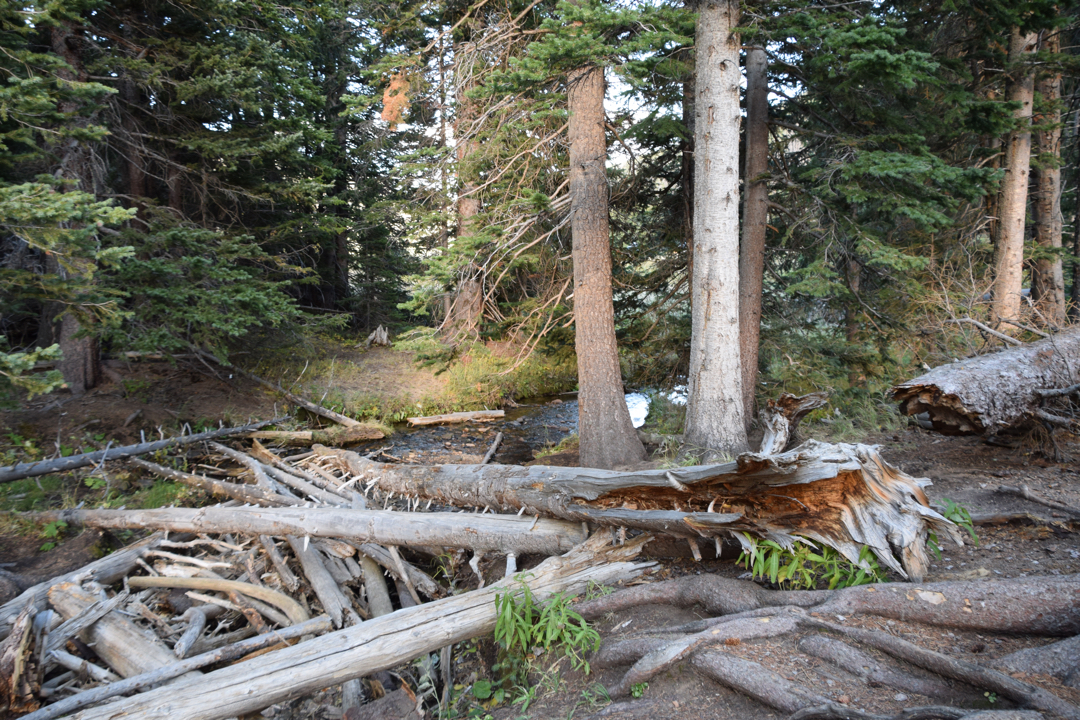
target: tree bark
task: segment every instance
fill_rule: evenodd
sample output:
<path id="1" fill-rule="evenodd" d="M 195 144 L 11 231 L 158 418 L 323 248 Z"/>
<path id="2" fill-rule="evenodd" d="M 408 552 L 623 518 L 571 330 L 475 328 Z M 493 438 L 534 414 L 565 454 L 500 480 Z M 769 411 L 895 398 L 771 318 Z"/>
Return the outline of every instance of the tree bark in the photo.
<path id="1" fill-rule="evenodd" d="M 213 720 L 244 715 L 327 686 L 329 677 L 338 683 L 392 667 L 445 646 L 492 632 L 496 622 L 495 597 L 517 588 L 519 580 L 505 579 L 486 588 L 403 610 L 284 649 L 268 653 L 204 675 L 198 683 L 185 687 L 182 694 L 167 686 L 70 716 L 82 720 L 128 717 L 198 720 Z M 520 582 L 527 583 L 536 602 L 543 602 L 559 591 L 570 594 L 583 591 L 589 582 L 604 584 L 636 578 L 649 564 L 627 562 L 641 549 L 638 542 L 608 549 L 600 538 L 596 537 L 567 555 L 545 561 Z"/>
<path id="2" fill-rule="evenodd" d="M 731 33 L 739 19 L 739 6 L 735 0 L 706 0 L 699 9 L 696 46 L 694 265 L 692 280 L 692 333 L 689 369 L 689 387 L 685 439 L 691 447 L 703 449 L 708 455 L 743 452 L 747 449 L 739 331 L 739 178 L 738 147 L 740 115 L 739 100 L 739 39 Z"/>
<path id="3" fill-rule="evenodd" d="M 572 203 L 575 340 L 578 367 L 580 464 L 585 467 L 610 469 L 644 460 L 645 452 L 633 426 L 625 400 L 615 334 L 611 276 L 612 272 L 606 169 L 606 142 L 604 130 L 605 73 L 600 67 L 588 66 L 573 70 L 568 77 L 569 135 L 569 185 Z"/>
<path id="4" fill-rule="evenodd" d="M 1047 108 L 1034 122 L 1044 127 L 1035 134 L 1040 165 L 1035 170 L 1035 195 L 1033 205 L 1033 220 L 1035 235 L 1035 243 L 1039 250 L 1056 253 L 1052 257 L 1036 259 L 1032 275 L 1032 296 L 1049 325 L 1060 329 L 1067 324 L 1064 277 L 1061 257 L 1063 225 L 1061 210 L 1061 112 L 1057 104 L 1060 100 L 1062 79 L 1060 72 L 1052 71 L 1039 77 L 1036 88 Z M 1049 30 L 1042 43 L 1042 49 L 1055 55 L 1060 52 L 1060 35 L 1058 30 Z"/>
<path id="5" fill-rule="evenodd" d="M 1080 381 L 1080 328 L 1072 328 L 1047 339 L 995 353 L 940 366 L 923 375 L 894 387 L 892 393 L 902 412 L 909 415 L 928 412 L 935 430 L 948 434 L 978 434 L 998 432 L 1007 428 L 1020 427 L 1034 422 L 1034 412 L 1041 408 L 1041 400 L 1035 390 L 1070 387 Z"/>
<path id="6" fill-rule="evenodd" d="M 768 188 L 764 178 L 768 171 L 768 111 L 767 56 L 764 47 L 749 47 L 746 51 L 746 149 L 743 179 L 744 185 L 744 207 L 739 267 L 739 326 L 743 408 L 748 429 L 754 413 L 757 378 L 765 246 L 768 217 Z"/>
<path id="7" fill-rule="evenodd" d="M 995 251 L 995 269 L 992 305 L 992 317 L 998 323 L 1011 327 L 1006 321 L 1019 319 L 1023 278 L 1023 258 L 1031 145 L 1031 124 L 1035 78 L 1032 66 L 1026 62 L 1037 47 L 1038 33 L 1022 34 L 1019 28 L 1012 28 L 1009 47 L 1009 62 L 1013 67 L 1007 86 L 1006 100 L 1020 104 L 1015 113 L 1016 126 L 1008 135 L 1005 146 L 1005 174 L 1000 191 L 998 228 Z"/>

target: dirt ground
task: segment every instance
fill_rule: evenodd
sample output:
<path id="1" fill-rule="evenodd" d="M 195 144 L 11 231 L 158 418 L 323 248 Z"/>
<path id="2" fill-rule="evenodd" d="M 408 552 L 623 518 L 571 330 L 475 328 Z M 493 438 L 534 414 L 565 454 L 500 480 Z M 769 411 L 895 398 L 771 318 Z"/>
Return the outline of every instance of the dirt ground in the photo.
<path id="1" fill-rule="evenodd" d="M 935 483 L 927 491 L 933 503 L 948 497 L 974 513 L 1029 512 L 1048 521 L 1040 523 L 1020 522 L 978 526 L 979 543 L 947 547 L 932 563 L 927 580 L 1073 575 L 1080 579 L 1080 537 L 1062 515 L 1048 507 L 997 491 L 999 485 L 1024 486 L 1053 501 L 1080 508 L 1080 462 L 1050 462 L 1027 446 L 1005 447 L 977 437 L 945 437 L 911 426 L 900 432 L 866 438 L 882 446 L 885 458 L 911 475 L 928 477 Z M 102 435 L 121 445 L 155 435 L 158 427 L 209 426 L 272 417 L 282 409 L 280 401 L 244 380 L 222 376 L 214 378 L 185 365 L 111 362 L 111 381 L 81 398 L 52 396 L 36 400 L 29 409 L 0 414 L 4 433 L 36 438 L 47 455 L 62 445 L 91 449 Z M 516 707 L 481 708 L 476 701 L 459 703 L 457 717 L 605 718 L 633 720 L 770 718 L 784 716 L 697 674 L 685 664 L 653 679 L 640 698 L 617 698 L 611 704 L 597 685 L 613 686 L 625 668 L 598 670 L 588 677 L 542 656 L 534 661 L 537 698 L 525 713 Z M 797 636 L 744 644 L 730 651 L 771 668 L 824 697 L 874 712 L 889 713 L 936 700 L 875 686 L 797 651 Z M 521 423 L 508 417 L 506 424 L 438 428 L 412 442 L 407 435 L 370 446 L 384 448 L 385 458 L 414 464 L 478 462 L 496 432 Z M 0 535 L 0 569 L 42 578 L 79 567 L 120 541 L 88 531 L 47 552 L 39 551 L 39 541 L 12 534 Z M 981 662 L 1022 648 L 1049 642 L 1046 638 L 984 636 L 902 623 L 846 618 L 850 624 L 869 624 L 947 654 Z M 730 577 L 745 577 L 745 570 L 734 563 L 738 547 L 726 545 L 720 558 L 708 547 L 703 562 L 693 562 L 688 548 L 674 541 L 659 541 L 648 551 L 659 563 L 646 582 L 695 573 L 716 573 Z M 605 617 L 597 626 L 605 643 L 658 627 L 680 624 L 703 616 L 700 610 L 647 606 Z M 269 708 L 262 716 L 282 718 L 341 718 L 340 693 L 330 690 Z M 470 681 L 490 675 L 491 640 L 466 653 L 464 644 L 455 648 L 454 678 L 467 697 Z M 500 450 L 495 462 L 527 462 L 533 436 L 519 435 Z M 388 383 L 393 367 L 378 369 L 378 362 L 401 363 L 377 350 L 366 354 L 373 375 Z M 1080 704 L 1080 693 L 1048 678 L 1026 678 Z M 540 425 L 558 434 L 571 428 L 565 415 L 548 415 Z M 1080 458 L 1080 441 L 1068 435 L 1059 441 L 1072 458 Z M 498 573 L 502 558 L 488 558 L 483 572 Z M 544 462 L 572 464 L 574 453 L 563 453 Z M 987 707 L 1009 707 L 1006 702 L 987 697 Z M 407 681 L 415 674 L 408 665 L 398 672 Z M 399 375 L 400 383 L 413 382 L 407 375 Z"/>

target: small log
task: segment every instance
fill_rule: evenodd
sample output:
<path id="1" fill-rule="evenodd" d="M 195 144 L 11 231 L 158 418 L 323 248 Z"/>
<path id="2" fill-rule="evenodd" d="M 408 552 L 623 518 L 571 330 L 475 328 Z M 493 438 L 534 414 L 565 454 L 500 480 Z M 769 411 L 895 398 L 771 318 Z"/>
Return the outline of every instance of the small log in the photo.
<path id="1" fill-rule="evenodd" d="M 79 569 L 33 586 L 0 607 L 0 639 L 6 638 L 14 619 L 32 599 L 36 613 L 45 609 L 48 600 L 48 592 L 55 585 L 72 582 L 77 579 L 94 581 L 104 586 L 111 585 L 127 575 L 138 565 L 138 561 L 147 553 L 158 548 L 166 539 L 164 533 L 155 533 L 149 537 L 97 560 Z"/>
<path id="2" fill-rule="evenodd" d="M 164 449 L 213 439 L 239 435 L 256 430 L 267 425 L 277 423 L 287 419 L 282 417 L 234 428 L 227 428 L 152 442 L 138 444 L 31 463 L 22 463 L 12 466 L 0 467 L 0 483 L 53 473 L 65 472 L 79 468 L 99 464 L 107 460 L 115 460 L 158 451 Z"/>
<path id="3" fill-rule="evenodd" d="M 390 545 L 457 547 L 490 551 L 553 555 L 566 551 L 585 538 L 580 525 L 563 521 L 506 515 L 463 513 L 417 513 L 336 508 L 294 508 L 209 507 L 200 509 L 182 508 L 163 508 L 147 510 L 66 510 L 37 514 L 43 519 L 104 528 L 151 528 L 179 532 L 222 533 L 231 532 L 282 537 L 288 535 L 337 538 Z"/>
<path id="4" fill-rule="evenodd" d="M 348 625 L 358 624 L 360 620 L 353 609 L 350 602 L 341 591 L 333 577 L 324 565 L 317 550 L 307 542 L 289 534 L 286 539 L 298 559 L 310 585 L 321 603 L 325 612 L 330 616 L 336 628 Z"/>
<path id="5" fill-rule="evenodd" d="M 481 461 L 480 465 L 484 465 L 491 461 L 495 454 L 503 438 L 502 432 L 498 432 L 489 449 Z"/>
<path id="6" fill-rule="evenodd" d="M 420 416 L 407 418 L 408 423 L 412 426 L 425 426 L 430 425 L 460 423 L 472 421 L 490 421 L 504 418 L 506 413 L 502 410 L 481 410 L 483 411 L 460 412 L 431 416 Z"/>
<path id="7" fill-rule="evenodd" d="M 485 589 L 449 597 L 388 615 L 206 674 L 199 682 L 185 687 L 181 695 L 168 686 L 70 716 L 82 720 L 101 720 L 123 716 L 168 720 L 217 720 L 252 713 L 273 704 L 325 687 L 329 678 L 342 682 L 389 668 L 445 646 L 491 632 L 496 624 L 495 597 L 518 588 L 517 581 L 503 580 Z M 528 585 L 536 602 L 544 602 L 557 592 L 571 594 L 583 591 L 590 582 L 605 584 L 634 578 L 651 565 L 629 562 L 640 550 L 641 540 L 616 547 L 606 546 L 603 534 L 599 534 L 563 557 L 549 559 L 537 566 L 523 582 Z"/>
<path id="8" fill-rule="evenodd" d="M 287 565 L 283 557 L 274 543 L 272 538 L 264 534 L 260 534 L 259 539 L 271 562 L 277 572 L 284 587 L 291 591 L 295 591 L 299 585 L 299 580 Z"/>
<path id="9" fill-rule="evenodd" d="M 1015 495 L 1058 511 L 1065 514 L 1074 519 L 1080 519 L 1080 509 L 1075 508 L 1046 498 L 1033 491 L 1026 485 L 1022 485 L 1019 487 L 1008 486 L 1002 485 L 997 488 L 998 492 Z"/>
<path id="10" fill-rule="evenodd" d="M 360 560 L 365 587 L 367 590 L 368 604 L 371 616 L 375 618 L 392 613 L 393 609 L 385 577 L 381 568 L 372 558 L 365 554 Z"/>
<path id="11" fill-rule="evenodd" d="M 208 442 L 210 448 L 241 464 L 249 470 L 255 479 L 257 486 L 268 492 L 281 494 L 279 489 L 266 473 L 261 463 L 251 456 L 216 442 Z"/>
<path id="12" fill-rule="evenodd" d="M 261 440 L 266 440 L 282 445 L 304 447 L 317 443 L 332 446 L 341 446 L 353 444 L 365 441 L 382 439 L 386 437 L 384 430 L 380 427 L 369 423 L 359 423 L 354 426 L 337 426 L 320 430 L 300 431 L 258 431 L 247 434 L 246 437 Z"/>
<path id="13" fill-rule="evenodd" d="M 232 661 L 264 648 L 308 635 L 320 635 L 332 629 L 329 617 L 321 616 L 300 624 L 277 630 L 175 663 L 159 669 L 112 683 L 106 686 L 95 688 L 59 701 L 27 716 L 22 720 L 53 720 L 117 696 L 140 691 L 209 665 Z"/>
<path id="14" fill-rule="evenodd" d="M 963 544 L 958 528 L 931 508 L 923 488 L 931 484 L 927 478 L 912 478 L 884 461 L 874 446 L 808 442 L 784 454 L 742 454 L 736 462 L 671 470 L 616 471 L 542 466 L 458 465 L 425 466 L 391 465 L 370 461 L 356 453 L 317 445 L 312 448 L 317 454 L 335 457 L 342 468 L 364 483 L 374 481 L 382 491 L 428 498 L 450 505 L 496 508 L 504 513 L 523 512 L 613 527 L 627 527 L 688 537 L 706 537 L 747 532 L 790 547 L 798 535 L 831 546 L 856 564 L 863 546 L 870 547 L 882 564 L 917 582 L 925 575 L 929 562 L 925 544 L 929 531 Z"/>
<path id="15" fill-rule="evenodd" d="M 1061 332 L 1047 339 L 1017 347 L 940 366 L 923 375 L 894 387 L 891 391 L 903 414 L 912 415 L 927 412 L 934 429 L 945 434 L 988 434 L 1032 424 L 1032 414 L 1040 410 L 1043 400 L 1036 391 L 1066 387 L 1080 382 L 1080 337 L 1080 326 Z"/>
<path id="16" fill-rule="evenodd" d="M 174 654 L 162 643 L 149 637 L 135 624 L 119 614 L 113 613 L 103 617 L 81 634 L 83 640 L 93 647 L 98 657 L 118 674 L 123 677 L 129 677 L 168 666 L 175 662 Z M 49 592 L 49 602 L 65 618 L 75 617 L 97 601 L 96 597 L 73 583 L 65 583 L 53 587 Z M 200 673 L 194 673 L 192 677 L 198 677 Z"/>

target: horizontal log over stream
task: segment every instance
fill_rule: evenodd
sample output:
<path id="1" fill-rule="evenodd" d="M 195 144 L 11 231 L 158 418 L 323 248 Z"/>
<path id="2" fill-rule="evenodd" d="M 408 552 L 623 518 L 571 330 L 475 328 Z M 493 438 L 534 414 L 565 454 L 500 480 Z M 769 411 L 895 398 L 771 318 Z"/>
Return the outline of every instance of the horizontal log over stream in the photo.
<path id="1" fill-rule="evenodd" d="M 246 533 L 255 535 L 341 538 L 363 543 L 410 546 L 436 546 L 471 549 L 483 552 L 554 555 L 566 552 L 586 538 L 579 523 L 523 516 L 468 513 L 420 513 L 332 508 L 306 508 L 208 507 L 199 509 L 169 508 L 146 510 L 70 510 L 42 513 L 39 517 L 99 528 L 147 528 L 180 532 L 213 533 Z"/>
<path id="2" fill-rule="evenodd" d="M 363 483 L 374 482 L 381 490 L 461 506 L 493 507 L 507 513 L 522 512 L 611 526 L 629 527 L 689 537 L 710 537 L 728 533 L 748 532 L 790 546 L 798 536 L 826 543 L 857 563 L 862 546 L 869 546 L 885 565 L 916 581 L 924 577 L 928 561 L 925 546 L 928 531 L 963 544 L 955 526 L 931 508 L 923 490 L 930 480 L 912 478 L 884 461 L 874 447 L 864 445 L 828 444 L 810 441 L 787 453 L 767 455 L 746 453 L 730 464 L 627 472 L 546 466 L 454 465 L 429 466 L 393 465 L 371 461 L 355 453 L 316 445 L 313 449 L 318 454 L 335 457 L 343 469 Z"/>

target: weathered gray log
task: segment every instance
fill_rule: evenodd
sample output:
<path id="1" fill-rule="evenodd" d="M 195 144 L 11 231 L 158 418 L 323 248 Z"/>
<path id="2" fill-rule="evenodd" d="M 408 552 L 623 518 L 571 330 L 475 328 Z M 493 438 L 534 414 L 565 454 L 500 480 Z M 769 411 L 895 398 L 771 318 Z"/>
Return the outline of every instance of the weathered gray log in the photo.
<path id="1" fill-rule="evenodd" d="M 375 618 L 392 613 L 393 609 L 385 577 L 382 570 L 373 558 L 366 554 L 360 559 L 364 582 L 366 589 L 371 616 Z"/>
<path id="2" fill-rule="evenodd" d="M 272 538 L 264 534 L 260 534 L 259 537 L 260 542 L 271 561 L 271 562 L 278 574 L 283 586 L 293 592 L 299 585 L 299 580 L 287 565 L 282 555 L 277 549 Z"/>
<path id="3" fill-rule="evenodd" d="M 374 480 L 382 491 L 430 498 L 457 506 L 492 507 L 505 512 L 525 512 L 616 527 L 630 527 L 689 537 L 707 537 L 745 531 L 790 547 L 798 535 L 829 545 L 857 564 L 862 547 L 869 546 L 883 564 L 918 582 L 929 564 L 925 543 L 929 531 L 963 544 L 955 526 L 931 508 L 923 490 L 931 481 L 911 477 L 885 462 L 873 446 L 840 444 L 832 445 L 810 441 L 791 451 L 774 455 L 746 453 L 730 464 L 631 472 L 543 466 L 459 465 L 424 466 L 390 465 L 372 461 L 352 452 L 315 445 L 315 453 L 336 458 L 342 468 L 364 483 Z"/>
<path id="4" fill-rule="evenodd" d="M 433 578 L 410 563 L 402 559 L 402 564 L 410 582 L 421 592 L 431 599 L 435 599 L 444 595 L 445 591 Z M 364 556 L 369 558 L 391 572 L 397 574 L 397 563 L 386 548 L 372 543 L 356 543 L 352 545 Z M 365 569 L 365 580 L 368 575 Z"/>
<path id="5" fill-rule="evenodd" d="M 892 392 L 903 413 L 910 415 L 927 412 L 935 430 L 948 434 L 984 434 L 1032 424 L 1033 415 L 1045 402 L 1035 391 L 1068 387 L 1080 381 L 1080 325 L 1061 332 L 1047 339 L 1017 347 L 940 366 L 923 375 L 893 387 Z"/>
<path id="6" fill-rule="evenodd" d="M 325 612 L 332 618 L 335 628 L 359 623 L 360 619 L 353 609 L 349 600 L 340 589 L 323 562 L 317 550 L 304 540 L 293 535 L 287 535 L 286 539 L 298 559 L 310 585 L 321 603 Z"/>
<path id="7" fill-rule="evenodd" d="M 113 697 L 143 690 L 160 684 L 168 680 L 209 665 L 238 659 L 248 654 L 285 641 L 307 635 L 319 635 L 332 629 L 328 616 L 320 616 L 298 625 L 274 630 L 268 633 L 232 644 L 158 669 L 86 691 L 61 700 L 24 717 L 28 720 L 51 720 L 91 706 Z"/>
<path id="8" fill-rule="evenodd" d="M 267 602 L 282 610 L 292 624 L 297 624 L 308 621 L 309 615 L 300 604 L 286 595 L 263 586 L 218 578 L 196 577 L 154 577 L 139 576 L 128 578 L 127 582 L 130 588 L 182 588 L 228 592 L 233 591 Z"/>
<path id="9" fill-rule="evenodd" d="M 106 460 L 115 460 L 153 452 L 171 447 L 241 434 L 287 419 L 283 417 L 234 428 L 227 428 L 190 435 L 87 453 L 29 463 L 22 463 L 12 466 L 0 467 L 0 484 L 25 478 L 66 471 L 98 464 Z"/>
<path id="10" fill-rule="evenodd" d="M 32 602 L 27 602 L 15 620 L 9 636 L 0 645 L 0 712 L 22 713 L 34 710 L 39 706 L 34 696 L 36 691 L 33 668 L 28 662 L 33 636 L 34 607 Z"/>
<path id="11" fill-rule="evenodd" d="M 427 425 L 461 423 L 471 421 L 487 421 L 505 418 L 504 410 L 481 410 L 483 411 L 460 412 L 431 416 L 420 416 L 407 418 L 408 423 L 412 426 L 423 426 Z"/>
<path id="12" fill-rule="evenodd" d="M 990 663 L 993 667 L 1008 673 L 1024 673 L 1032 675 L 1047 675 L 1057 678 L 1071 687 L 1080 689 L 1080 635 L 1041 647 L 1027 648 L 996 659 Z"/>
<path id="13" fill-rule="evenodd" d="M 95 654 L 121 677 L 130 677 L 171 665 L 175 662 L 176 658 L 164 644 L 147 636 L 137 625 L 119 614 L 113 613 L 102 618 L 82 633 L 82 639 L 93 647 Z M 49 592 L 49 602 L 64 618 L 72 618 L 97 601 L 96 597 L 73 583 L 66 583 L 52 587 Z M 198 678 L 200 673 L 192 672 L 192 678 Z"/>
<path id="14" fill-rule="evenodd" d="M 797 429 L 803 418 L 812 411 L 824 406 L 828 400 L 828 393 L 820 392 L 799 396 L 785 393 L 775 400 L 769 400 L 759 413 L 759 417 L 764 433 L 758 453 L 762 455 L 776 454 L 790 449 L 796 436 Z"/>
<path id="15" fill-rule="evenodd" d="M 386 669 L 445 646 L 491 632 L 496 624 L 495 596 L 518 588 L 517 580 L 503 580 L 490 587 L 403 610 L 287 648 L 279 650 L 204 675 L 197 684 L 185 686 L 182 695 L 167 687 L 71 715 L 82 720 L 131 717 L 176 720 L 215 720 L 243 715 L 326 686 L 329 680 L 342 682 Z M 574 593 L 583 591 L 590 581 L 602 584 L 631 579 L 646 569 L 650 564 L 628 562 L 640 551 L 640 541 L 616 547 L 605 546 L 602 532 L 565 556 L 546 560 L 520 581 L 528 585 L 536 602 L 544 602 L 557 592 Z"/>
<path id="16" fill-rule="evenodd" d="M 147 553 L 158 548 L 165 539 L 164 533 L 155 533 L 149 537 L 88 564 L 78 569 L 29 588 L 18 596 L 0 607 L 0 639 L 5 638 L 10 630 L 12 620 L 19 614 L 29 601 L 33 600 L 35 612 L 45 609 L 48 599 L 48 591 L 54 585 L 73 581 L 77 578 L 96 581 L 100 584 L 107 586 L 126 576 L 137 564 L 137 560 Z"/>
<path id="17" fill-rule="evenodd" d="M 218 533 L 233 532 L 273 536 L 289 535 L 336 538 L 389 545 L 458 547 L 476 550 L 554 555 L 565 552 L 585 538 L 580 524 L 540 518 L 474 513 L 417 513 L 336 508 L 227 508 L 209 507 L 200 509 L 182 508 L 164 508 L 145 510 L 68 510 L 40 513 L 37 517 L 102 528 L 159 529 L 180 532 Z"/>

